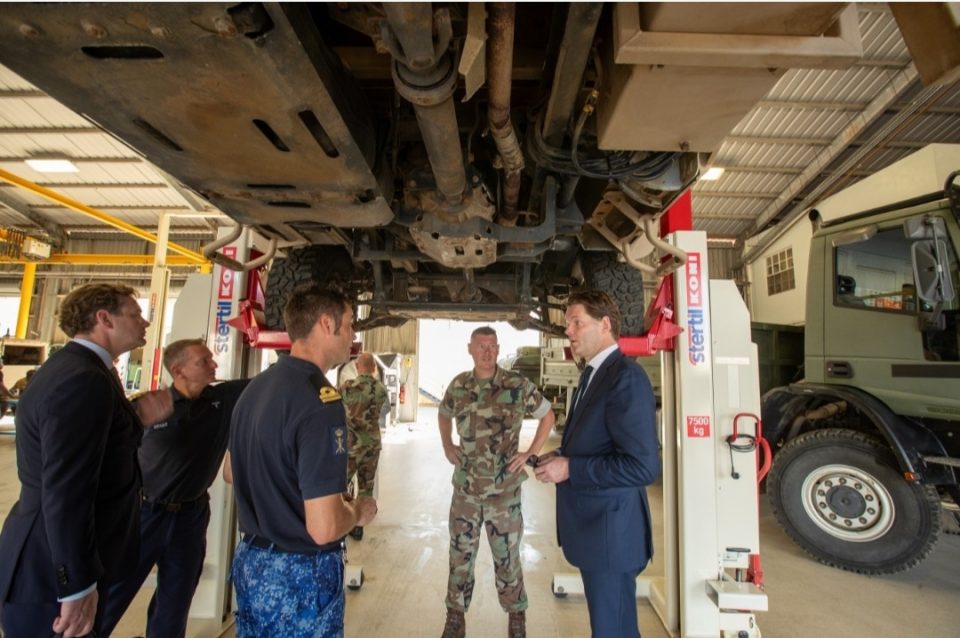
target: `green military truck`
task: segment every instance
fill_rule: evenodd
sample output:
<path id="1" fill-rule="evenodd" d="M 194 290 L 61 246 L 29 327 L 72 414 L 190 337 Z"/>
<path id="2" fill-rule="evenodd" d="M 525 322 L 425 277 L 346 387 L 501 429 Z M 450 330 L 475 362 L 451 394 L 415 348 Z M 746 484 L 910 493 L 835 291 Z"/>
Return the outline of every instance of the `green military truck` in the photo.
<path id="1" fill-rule="evenodd" d="M 954 171 L 942 191 L 878 206 L 879 188 L 894 192 L 900 179 L 916 192 L 917 178 L 881 175 L 851 195 L 824 201 L 827 206 L 809 213 L 813 225 L 806 296 L 804 380 L 771 390 L 762 397 L 763 432 L 775 456 L 765 486 L 778 522 L 803 549 L 824 564 L 864 574 L 889 574 L 916 566 L 930 553 L 941 532 L 944 507 L 955 512 L 960 500 L 956 474 L 960 464 L 960 357 L 958 351 L 960 216 L 960 187 Z"/>

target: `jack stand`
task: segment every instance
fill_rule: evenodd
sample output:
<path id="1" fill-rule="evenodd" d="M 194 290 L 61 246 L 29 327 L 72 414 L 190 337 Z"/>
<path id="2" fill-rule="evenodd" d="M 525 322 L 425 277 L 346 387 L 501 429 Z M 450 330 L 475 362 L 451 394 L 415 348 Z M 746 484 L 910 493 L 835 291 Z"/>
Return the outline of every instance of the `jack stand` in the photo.
<path id="1" fill-rule="evenodd" d="M 352 591 L 359 591 L 365 581 L 362 564 L 351 565 L 348 557 L 349 552 L 345 550 L 345 558 L 344 581 L 345 586 Z M 354 479 L 348 486 L 348 492 L 352 495 L 357 493 L 358 487 L 355 476 Z M 374 498 L 379 497 L 379 477 L 375 475 L 373 493 Z"/>
<path id="2" fill-rule="evenodd" d="M 579 573 L 567 572 L 555 574 L 551 584 L 551 589 L 554 596 L 558 598 L 565 598 L 570 594 L 575 594 L 582 595 L 584 591 L 582 579 Z M 637 577 L 636 582 L 636 590 L 638 598 L 649 598 L 651 587 L 651 578 L 642 575 Z"/>
<path id="3" fill-rule="evenodd" d="M 362 565 L 350 565 L 348 561 L 346 561 L 344 577 L 345 586 L 352 591 L 358 591 L 362 587 L 364 580 Z"/>

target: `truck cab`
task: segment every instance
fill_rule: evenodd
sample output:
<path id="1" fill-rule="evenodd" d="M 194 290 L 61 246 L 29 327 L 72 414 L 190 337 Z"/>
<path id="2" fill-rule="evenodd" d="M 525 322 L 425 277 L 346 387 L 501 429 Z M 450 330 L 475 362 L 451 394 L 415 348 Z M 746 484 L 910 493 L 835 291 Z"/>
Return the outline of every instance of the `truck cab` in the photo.
<path id="1" fill-rule="evenodd" d="M 809 213 L 813 228 L 810 246 L 806 304 L 804 380 L 768 391 L 762 399 L 764 434 L 775 453 L 766 486 L 775 516 L 790 536 L 814 558 L 829 565 L 865 574 L 893 573 L 915 566 L 930 553 L 940 534 L 944 505 L 955 511 L 960 499 L 956 474 L 960 461 L 960 359 L 958 353 L 960 290 L 960 185 L 954 170 L 943 180 L 945 158 L 960 169 L 960 148 L 943 146 L 924 150 L 832 197 Z M 933 192 L 922 192 L 934 179 L 941 185 Z"/>

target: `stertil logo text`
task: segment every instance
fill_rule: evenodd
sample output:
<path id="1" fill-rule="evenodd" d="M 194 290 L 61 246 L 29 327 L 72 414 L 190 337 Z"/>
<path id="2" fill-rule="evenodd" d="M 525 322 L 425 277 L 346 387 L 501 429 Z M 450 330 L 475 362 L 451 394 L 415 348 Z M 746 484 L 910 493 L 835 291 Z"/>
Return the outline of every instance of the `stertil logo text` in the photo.
<path id="1" fill-rule="evenodd" d="M 696 365 L 703 364 L 706 360 L 706 341 L 704 325 L 704 317 L 702 295 L 702 274 L 700 258 L 700 254 L 695 252 L 689 252 L 686 267 L 687 326 L 688 340 L 688 357 L 691 364 Z"/>
<path id="2" fill-rule="evenodd" d="M 227 321 L 232 313 L 233 307 L 233 295 L 235 278 L 233 272 L 221 266 L 219 275 L 214 334 L 214 354 L 225 354 L 230 348 L 230 327 Z M 223 249 L 223 254 L 234 260 L 237 253 L 237 246 L 228 246 Z"/>

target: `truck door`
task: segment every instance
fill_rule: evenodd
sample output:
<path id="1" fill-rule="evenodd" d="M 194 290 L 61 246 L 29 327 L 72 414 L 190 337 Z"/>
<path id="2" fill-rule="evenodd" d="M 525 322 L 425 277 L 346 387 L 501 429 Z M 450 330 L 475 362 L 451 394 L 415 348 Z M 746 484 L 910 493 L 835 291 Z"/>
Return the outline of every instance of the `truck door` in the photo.
<path id="1" fill-rule="evenodd" d="M 855 386 L 876 396 L 899 414 L 944 418 L 944 411 L 960 415 L 960 402 L 955 391 L 960 374 L 957 340 L 958 301 L 955 297 L 943 304 L 938 325 L 928 325 L 920 318 L 929 316 L 932 309 L 929 304 L 918 297 L 911 249 L 916 240 L 907 237 L 902 218 L 886 223 L 864 228 L 861 233 L 840 232 L 833 242 L 833 269 L 825 269 L 833 289 L 832 303 L 826 300 L 824 311 L 824 344 L 823 375 L 826 382 Z M 957 281 L 958 269 L 956 251 L 947 240 L 943 245 L 951 279 Z"/>

